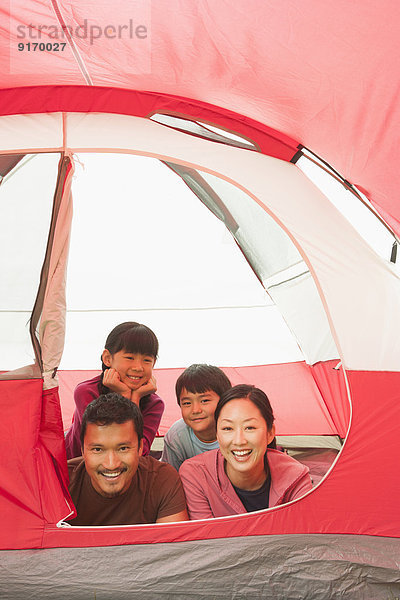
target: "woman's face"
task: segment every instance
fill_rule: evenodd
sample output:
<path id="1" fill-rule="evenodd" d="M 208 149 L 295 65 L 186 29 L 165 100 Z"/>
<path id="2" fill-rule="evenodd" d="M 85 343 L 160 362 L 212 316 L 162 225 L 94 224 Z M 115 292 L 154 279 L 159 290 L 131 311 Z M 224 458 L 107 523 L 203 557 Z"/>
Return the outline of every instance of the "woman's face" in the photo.
<path id="1" fill-rule="evenodd" d="M 246 476 L 264 468 L 264 456 L 268 445 L 273 439 L 275 435 L 275 429 L 273 425 L 270 431 L 260 411 L 248 397 L 229 401 L 221 410 L 217 425 L 217 437 L 221 452 L 225 458 L 228 477 L 232 471 L 238 475 Z"/>

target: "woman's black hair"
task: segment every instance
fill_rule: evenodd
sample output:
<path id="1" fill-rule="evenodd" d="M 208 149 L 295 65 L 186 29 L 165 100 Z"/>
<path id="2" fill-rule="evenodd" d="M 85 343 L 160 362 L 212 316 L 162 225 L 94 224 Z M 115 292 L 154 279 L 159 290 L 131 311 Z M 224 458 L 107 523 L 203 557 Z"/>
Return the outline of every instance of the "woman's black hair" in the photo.
<path id="1" fill-rule="evenodd" d="M 123 350 L 129 353 L 137 353 L 154 357 L 155 361 L 158 356 L 159 345 L 157 337 L 150 328 L 142 324 L 135 322 L 125 322 L 116 326 L 109 334 L 105 343 L 105 348 L 113 355 Z M 102 366 L 102 373 L 98 388 L 100 394 L 105 394 L 110 391 L 107 387 L 103 385 L 103 379 L 104 371 L 108 369 L 101 358 Z"/>
<path id="2" fill-rule="evenodd" d="M 267 429 L 271 431 L 274 421 L 274 417 L 272 408 L 269 400 L 266 394 L 260 389 L 253 385 L 243 384 L 239 384 L 224 392 L 219 401 L 215 410 L 214 416 L 216 424 L 217 424 L 222 408 L 229 402 L 236 399 L 249 399 L 259 410 L 267 425 Z M 276 437 L 268 444 L 268 448 L 272 448 L 276 449 Z"/>

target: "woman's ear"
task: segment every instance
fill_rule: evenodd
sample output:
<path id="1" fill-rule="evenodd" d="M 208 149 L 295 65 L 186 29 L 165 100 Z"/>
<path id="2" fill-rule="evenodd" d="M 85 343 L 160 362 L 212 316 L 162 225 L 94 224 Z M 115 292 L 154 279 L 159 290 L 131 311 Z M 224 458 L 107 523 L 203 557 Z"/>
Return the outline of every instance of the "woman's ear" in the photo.
<path id="1" fill-rule="evenodd" d="M 275 425 L 273 424 L 270 430 L 267 431 L 267 444 L 270 444 L 274 438 L 275 436 Z"/>
<path id="2" fill-rule="evenodd" d="M 107 367 L 111 367 L 111 363 L 112 359 L 111 353 L 106 349 L 105 348 L 102 354 L 102 360 L 103 362 Z"/>

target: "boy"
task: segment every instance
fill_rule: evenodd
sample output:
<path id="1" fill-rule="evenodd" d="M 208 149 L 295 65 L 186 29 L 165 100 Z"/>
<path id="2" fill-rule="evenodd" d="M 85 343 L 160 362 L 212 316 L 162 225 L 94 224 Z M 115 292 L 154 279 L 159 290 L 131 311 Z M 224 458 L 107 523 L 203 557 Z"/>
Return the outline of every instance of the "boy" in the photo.
<path id="1" fill-rule="evenodd" d="M 204 364 L 194 364 L 187 368 L 178 378 L 175 386 L 177 401 L 181 408 L 182 418 L 173 424 L 164 438 L 164 448 L 161 460 L 170 464 L 178 470 L 182 463 L 187 459 L 209 450 L 215 449 L 219 447 L 216 437 L 216 429 L 214 417 L 214 412 L 221 395 L 228 389 L 232 387 L 228 378 L 222 370 L 215 366 Z"/>

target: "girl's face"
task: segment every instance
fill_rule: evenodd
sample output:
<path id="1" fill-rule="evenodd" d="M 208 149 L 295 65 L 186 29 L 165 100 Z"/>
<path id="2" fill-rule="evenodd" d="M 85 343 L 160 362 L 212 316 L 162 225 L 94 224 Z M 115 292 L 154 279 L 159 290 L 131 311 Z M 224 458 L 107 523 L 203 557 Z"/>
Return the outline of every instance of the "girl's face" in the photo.
<path id="1" fill-rule="evenodd" d="M 249 398 L 233 399 L 223 407 L 220 413 L 217 425 L 217 437 L 221 451 L 226 461 L 226 470 L 228 477 L 232 473 L 245 476 L 264 469 L 264 456 L 268 445 L 273 439 L 275 435 L 275 429 L 273 425 L 270 431 L 260 411 Z"/>
<path id="2" fill-rule="evenodd" d="M 102 360 L 107 367 L 115 369 L 118 373 L 122 382 L 131 390 L 135 391 L 148 382 L 152 376 L 152 372 L 155 361 L 154 356 L 137 353 L 133 353 L 123 350 L 119 351 L 114 354 L 105 349 L 102 356 Z"/>

